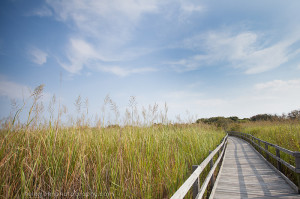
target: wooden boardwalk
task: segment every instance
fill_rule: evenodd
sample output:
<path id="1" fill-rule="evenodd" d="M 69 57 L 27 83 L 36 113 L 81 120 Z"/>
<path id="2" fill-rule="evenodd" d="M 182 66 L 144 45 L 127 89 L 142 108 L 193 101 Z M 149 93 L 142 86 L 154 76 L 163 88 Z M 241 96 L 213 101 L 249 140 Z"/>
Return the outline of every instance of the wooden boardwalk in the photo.
<path id="1" fill-rule="evenodd" d="M 230 136 L 228 139 L 228 143 L 224 158 L 224 161 L 212 192 L 211 198 L 221 199 L 248 198 L 300 198 L 300 195 L 295 192 L 278 173 L 273 170 L 250 145 L 250 144 L 238 138 Z"/>

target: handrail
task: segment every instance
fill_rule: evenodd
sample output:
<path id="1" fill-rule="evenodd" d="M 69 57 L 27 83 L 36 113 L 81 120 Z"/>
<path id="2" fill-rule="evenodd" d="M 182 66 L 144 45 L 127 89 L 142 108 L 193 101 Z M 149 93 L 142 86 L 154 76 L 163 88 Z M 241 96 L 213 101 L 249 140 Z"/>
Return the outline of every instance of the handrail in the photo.
<path id="1" fill-rule="evenodd" d="M 287 168 L 296 173 L 298 186 L 296 185 L 291 181 L 293 188 L 298 189 L 298 193 L 300 193 L 300 152 L 296 151 L 291 151 L 274 144 L 265 141 L 248 134 L 240 132 L 232 131 L 228 131 L 228 135 L 236 136 L 241 138 L 249 142 L 254 146 L 256 146 L 259 150 L 255 149 L 262 154 L 262 151 L 265 152 L 266 159 L 269 163 L 270 161 L 270 156 L 276 160 L 277 162 L 277 167 L 276 169 L 282 173 L 284 175 L 282 172 L 282 168 L 281 164 L 285 165 Z M 284 153 L 294 157 L 295 159 L 295 166 L 292 165 L 280 158 L 280 151 Z M 276 155 L 275 155 L 269 151 L 269 146 L 275 148 Z M 264 149 L 261 145 L 261 143 L 264 143 Z"/>
<path id="2" fill-rule="evenodd" d="M 200 165 L 197 165 L 197 167 L 191 175 L 184 183 L 173 195 L 170 199 L 180 199 L 184 197 L 193 185 L 194 185 L 194 189 L 196 192 L 194 191 L 193 198 L 201 198 L 203 195 L 207 187 L 210 180 L 211 179 L 213 179 L 213 174 L 218 164 L 223 156 L 227 142 L 228 134 L 222 139 L 222 141 L 208 156 Z M 202 186 L 199 191 L 199 184 L 198 186 L 199 177 L 202 172 L 204 169 L 210 162 L 211 169 L 206 178 Z M 222 148 L 222 151 L 214 165 L 213 164 L 213 158 Z"/>

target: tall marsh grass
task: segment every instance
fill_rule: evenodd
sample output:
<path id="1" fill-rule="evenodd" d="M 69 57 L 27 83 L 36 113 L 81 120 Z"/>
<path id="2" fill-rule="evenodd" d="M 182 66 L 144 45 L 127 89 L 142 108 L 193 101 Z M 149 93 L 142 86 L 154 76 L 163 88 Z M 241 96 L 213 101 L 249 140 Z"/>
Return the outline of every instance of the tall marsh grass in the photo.
<path id="1" fill-rule="evenodd" d="M 258 138 L 266 141 L 280 146 L 287 149 L 294 151 L 300 151 L 300 121 L 298 120 L 292 121 L 294 120 L 288 120 L 286 121 L 270 121 L 252 122 L 241 124 L 240 130 L 245 133 L 248 133 Z"/>
<path id="2" fill-rule="evenodd" d="M 33 101 L 26 124 L 19 123 L 18 116 L 23 109 L 26 101 L 11 119 L 4 123 L 0 132 L 0 198 L 26 198 L 31 197 L 54 198 L 81 198 L 85 197 L 92 198 L 104 197 L 109 198 L 169 198 L 179 188 L 192 172 L 192 165 L 201 163 L 208 154 L 212 150 L 219 144 L 225 133 L 212 126 L 201 124 L 170 124 L 167 120 L 167 108 L 165 104 L 165 111 L 161 111 L 161 120 L 164 124 L 153 124 L 157 120 L 158 106 L 149 106 L 149 112 L 142 108 L 142 117 L 138 116 L 134 98 L 130 98 L 130 107 L 126 112 L 124 126 L 114 125 L 103 126 L 105 117 L 100 117 L 94 128 L 90 126 L 88 116 L 88 108 L 85 115 L 77 116 L 72 125 L 63 127 L 60 118 L 64 111 L 59 110 L 57 120 L 54 115 L 55 97 L 50 103 L 50 119 L 45 121 L 44 124 L 38 122 L 41 114 L 39 99 L 42 92 L 42 86 L 32 94 Z M 120 121 L 120 114 L 116 105 L 108 96 L 104 102 L 109 104 L 115 114 L 115 122 Z M 80 95 L 75 103 L 79 113 L 82 104 Z M 143 120 L 146 125 L 138 125 Z"/>
<path id="3" fill-rule="evenodd" d="M 75 127 L 60 129 L 55 142 L 55 129 L 51 128 L 32 131 L 21 130 L 15 132 L 1 131 L 0 138 L 1 142 L 0 149 L 0 198 L 14 198 L 25 197 L 29 194 L 46 194 L 69 193 L 91 193 L 99 195 L 108 194 L 109 198 L 168 198 L 177 190 L 190 174 L 192 165 L 201 163 L 211 150 L 217 146 L 225 134 L 207 126 L 196 125 L 176 126 L 165 126 L 110 128 L 75 128 Z"/>

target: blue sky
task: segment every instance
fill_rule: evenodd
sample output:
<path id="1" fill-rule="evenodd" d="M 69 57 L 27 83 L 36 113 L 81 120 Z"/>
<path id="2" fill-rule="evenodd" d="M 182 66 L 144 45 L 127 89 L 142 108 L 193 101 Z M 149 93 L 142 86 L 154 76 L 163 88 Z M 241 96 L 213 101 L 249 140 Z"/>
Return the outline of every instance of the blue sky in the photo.
<path id="1" fill-rule="evenodd" d="M 80 94 L 83 99 L 88 98 L 90 115 L 101 115 L 101 109 L 105 96 L 109 95 L 118 106 L 121 113 L 128 107 L 130 96 L 135 96 L 139 110 L 156 102 L 162 109 L 166 101 L 169 109 L 169 119 L 174 120 L 178 114 L 183 118 L 194 117 L 229 116 L 248 117 L 261 113 L 286 113 L 300 107 L 300 21 L 299 9 L 300 4 L 299 0 L 281 1 L 272 0 L 262 1 L 245 1 L 227 0 L 219 1 L 167 0 L 163 1 L 155 0 L 44 0 L 2 0 L 0 4 L 0 89 L 1 117 L 9 115 L 11 100 L 14 99 L 21 103 L 23 98 L 28 97 L 28 90 L 45 83 L 45 91 L 43 99 L 46 114 L 50 99 L 55 94 L 68 109 L 69 114 L 75 113 L 74 101 Z"/>

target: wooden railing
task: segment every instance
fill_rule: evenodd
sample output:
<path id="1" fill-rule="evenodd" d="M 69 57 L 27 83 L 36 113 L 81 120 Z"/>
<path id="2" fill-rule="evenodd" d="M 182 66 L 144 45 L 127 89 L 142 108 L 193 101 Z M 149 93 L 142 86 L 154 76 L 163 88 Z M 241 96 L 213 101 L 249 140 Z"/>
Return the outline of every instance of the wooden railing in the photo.
<path id="1" fill-rule="evenodd" d="M 276 167 L 277 171 L 280 171 L 281 175 L 285 176 L 287 181 L 294 189 L 300 193 L 300 152 L 296 151 L 291 151 L 289 150 L 276 145 L 259 139 L 249 134 L 238 132 L 230 131 L 232 132 L 226 132 L 230 135 L 239 137 L 244 140 L 247 141 L 255 147 L 253 148 L 258 147 L 256 149 L 260 154 L 265 155 L 265 159 L 269 162 L 271 163 L 271 161 L 270 157 L 274 158 L 274 159 L 276 163 Z M 288 168 L 291 171 L 295 173 L 297 182 L 298 185 L 295 185 L 289 177 L 284 175 L 283 172 L 282 164 Z M 283 160 L 280 156 L 280 152 L 282 152 L 291 156 L 295 158 L 295 166 L 294 166 Z M 272 146 L 275 150 L 275 155 L 269 151 Z"/>
<path id="2" fill-rule="evenodd" d="M 174 194 L 171 198 L 172 199 L 180 199 L 184 197 L 188 192 L 191 188 L 193 185 L 193 198 L 202 198 L 208 186 L 208 185 L 210 181 L 213 188 L 214 181 L 214 177 L 213 175 L 216 168 L 224 154 L 227 142 L 228 135 L 226 135 L 221 142 L 208 156 L 200 165 L 193 165 L 193 172 L 191 175 L 184 183 Z M 210 163 L 210 171 L 207 175 L 200 189 L 200 175 L 209 163 Z M 213 159 L 214 157 L 217 153 L 219 154 L 218 158 L 215 163 L 213 163 Z"/>

